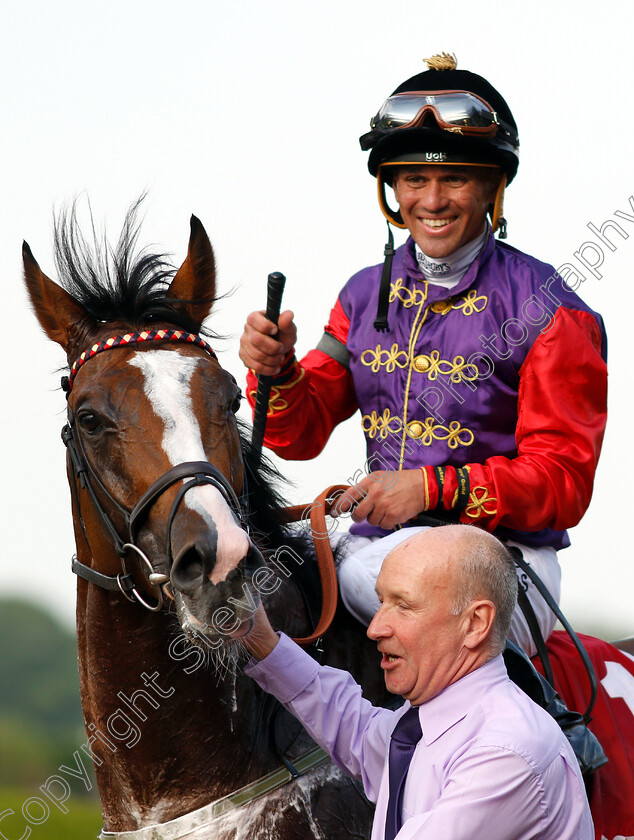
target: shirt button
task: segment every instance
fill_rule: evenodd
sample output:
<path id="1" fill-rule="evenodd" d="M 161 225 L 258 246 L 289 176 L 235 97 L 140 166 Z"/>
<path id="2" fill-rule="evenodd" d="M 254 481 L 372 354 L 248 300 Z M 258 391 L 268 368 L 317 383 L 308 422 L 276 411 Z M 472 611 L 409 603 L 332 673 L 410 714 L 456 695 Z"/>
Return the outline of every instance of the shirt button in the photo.
<path id="1" fill-rule="evenodd" d="M 451 298 L 445 301 L 437 301 L 433 303 L 430 307 L 431 311 L 437 314 L 441 314 L 447 311 L 451 308 L 452 304 Z"/>
<path id="2" fill-rule="evenodd" d="M 418 421 L 414 421 L 408 424 L 408 432 L 411 437 L 416 438 L 420 438 L 423 433 L 423 424 Z"/>
<path id="3" fill-rule="evenodd" d="M 420 373 L 423 373 L 429 370 L 431 363 L 429 357 L 425 355 L 419 355 L 414 358 L 413 364 L 416 371 Z"/>

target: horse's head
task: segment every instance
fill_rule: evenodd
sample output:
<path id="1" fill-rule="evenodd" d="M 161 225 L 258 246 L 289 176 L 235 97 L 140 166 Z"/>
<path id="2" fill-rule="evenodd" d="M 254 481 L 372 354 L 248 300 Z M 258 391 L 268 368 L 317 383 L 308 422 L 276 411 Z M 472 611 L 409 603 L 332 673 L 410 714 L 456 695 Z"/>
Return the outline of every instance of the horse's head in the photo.
<path id="1" fill-rule="evenodd" d="M 241 498 L 245 479 L 236 415 L 241 393 L 232 376 L 222 369 L 211 349 L 198 333 L 215 300 L 214 254 L 202 224 L 193 216 L 187 257 L 177 273 L 168 271 L 164 258 L 142 254 L 133 261 L 130 254 L 137 234 L 130 215 L 116 251 L 106 260 L 90 256 L 72 213 L 56 230 L 57 259 L 64 288 L 45 277 L 25 242 L 23 254 L 26 284 L 35 312 L 46 334 L 66 350 L 71 375 L 66 381 L 69 422 L 65 429 L 79 561 L 100 573 L 132 583 L 122 591 L 152 605 L 163 589 L 173 595 L 182 628 L 193 638 L 213 641 L 245 630 L 256 601 L 250 578 L 263 562 L 243 526 Z"/>

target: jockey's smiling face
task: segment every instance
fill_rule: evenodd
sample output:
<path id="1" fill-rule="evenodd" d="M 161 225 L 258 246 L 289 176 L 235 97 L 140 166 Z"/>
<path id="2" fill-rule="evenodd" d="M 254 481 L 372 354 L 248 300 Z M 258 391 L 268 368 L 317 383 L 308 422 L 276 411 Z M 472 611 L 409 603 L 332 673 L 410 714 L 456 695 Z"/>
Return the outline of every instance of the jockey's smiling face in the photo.
<path id="1" fill-rule="evenodd" d="M 481 166 L 433 165 L 413 165 L 399 167 L 393 179 L 393 187 L 402 217 L 416 243 L 427 256 L 440 259 L 448 256 L 483 233 L 488 206 L 494 202 L 500 175 L 499 169 Z"/>

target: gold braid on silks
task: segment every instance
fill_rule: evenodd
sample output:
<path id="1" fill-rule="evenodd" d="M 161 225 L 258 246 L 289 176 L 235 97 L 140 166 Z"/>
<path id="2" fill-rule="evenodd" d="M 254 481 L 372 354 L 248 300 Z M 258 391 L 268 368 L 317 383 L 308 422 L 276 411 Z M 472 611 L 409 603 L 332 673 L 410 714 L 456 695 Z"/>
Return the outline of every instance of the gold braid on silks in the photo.
<path id="1" fill-rule="evenodd" d="M 468 317 L 474 314 L 483 312 L 488 304 L 488 297 L 483 294 L 478 294 L 477 290 L 472 289 L 459 297 L 450 297 L 445 300 L 436 301 L 428 307 L 432 313 L 442 316 L 446 316 L 452 311 L 459 311 L 464 315 Z M 403 304 L 404 308 L 408 309 L 423 302 L 427 293 L 422 289 L 416 288 L 411 289 L 405 286 L 402 276 L 391 283 L 389 300 L 390 304 L 397 299 Z"/>
<path id="2" fill-rule="evenodd" d="M 490 495 L 487 487 L 481 486 L 475 486 L 469 496 L 469 503 L 465 509 L 465 514 L 471 518 L 476 519 L 482 516 L 491 516 L 497 514 L 497 497 Z M 486 507 L 489 503 L 489 508 Z"/>
<path id="3" fill-rule="evenodd" d="M 389 299 L 390 304 L 397 299 L 403 304 L 404 308 L 408 309 L 423 302 L 426 298 L 426 290 L 416 288 L 410 289 L 403 285 L 403 279 L 402 277 L 391 283 L 391 289 Z"/>
<path id="4" fill-rule="evenodd" d="M 276 384 L 272 385 L 269 398 L 267 416 L 272 416 L 274 413 L 285 410 L 289 405 L 288 401 L 283 398 L 281 392 L 292 388 L 300 382 L 305 377 L 305 368 L 300 368 L 295 378 L 283 384 Z M 257 393 L 256 390 L 250 390 L 249 395 L 254 401 Z"/>
<path id="5" fill-rule="evenodd" d="M 405 428 L 407 436 L 419 441 L 423 446 L 430 446 L 435 441 L 446 441 L 449 449 L 456 449 L 460 446 L 471 446 L 475 439 L 473 432 L 469 429 L 463 426 L 456 420 L 451 421 L 447 426 L 437 423 L 433 417 L 427 417 L 424 421 L 418 420 L 412 420 L 404 424 L 402 418 L 397 415 L 392 415 L 390 409 L 386 408 L 381 414 L 374 410 L 370 413 L 362 416 L 362 428 L 369 438 L 378 437 L 383 440 L 390 434 L 399 434 Z"/>
<path id="6" fill-rule="evenodd" d="M 406 368 L 409 363 L 409 357 L 407 351 L 400 349 L 396 342 L 388 349 L 383 349 L 381 344 L 377 344 L 375 348 L 369 348 L 363 351 L 360 358 L 363 365 L 371 368 L 373 373 L 378 373 L 383 366 L 386 373 L 393 373 L 397 367 L 402 369 Z"/>
<path id="7" fill-rule="evenodd" d="M 486 308 L 488 304 L 488 297 L 485 295 L 479 295 L 474 288 L 459 298 L 453 298 L 451 297 L 444 301 L 437 301 L 429 307 L 433 313 L 444 317 L 452 311 L 461 311 L 463 315 L 468 317 L 474 314 L 483 312 Z"/>
<path id="8" fill-rule="evenodd" d="M 405 369 L 411 361 L 417 373 L 426 373 L 429 379 L 434 381 L 441 375 L 448 376 L 454 384 L 464 380 L 477 381 L 479 374 L 478 367 L 472 363 L 467 363 L 463 355 L 457 355 L 451 360 L 441 359 L 439 351 L 435 349 L 425 354 L 417 354 L 413 360 L 409 359 L 408 351 L 402 350 L 396 342 L 388 349 L 384 349 L 379 342 L 375 347 L 364 350 L 360 357 L 361 363 L 371 369 L 373 373 L 378 373 L 383 367 L 386 373 L 393 373 L 397 368 Z"/>

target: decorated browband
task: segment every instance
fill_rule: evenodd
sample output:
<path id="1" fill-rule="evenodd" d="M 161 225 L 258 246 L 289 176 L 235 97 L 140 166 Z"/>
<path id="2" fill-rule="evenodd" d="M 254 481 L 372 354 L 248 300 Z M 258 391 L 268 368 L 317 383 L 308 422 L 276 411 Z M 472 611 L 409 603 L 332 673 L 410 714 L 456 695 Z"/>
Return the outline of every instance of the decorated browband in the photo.
<path id="1" fill-rule="evenodd" d="M 191 344 L 202 348 L 215 358 L 216 356 L 210 345 L 199 335 L 176 329 L 161 329 L 136 332 L 111 337 L 93 345 L 79 356 L 71 366 L 69 375 L 62 377 L 62 387 L 68 397 L 72 389 L 74 380 L 78 372 L 87 361 L 102 352 L 119 347 L 124 347 L 132 344 L 153 341 L 167 341 Z"/>

